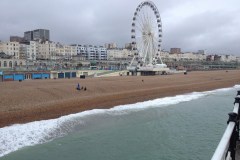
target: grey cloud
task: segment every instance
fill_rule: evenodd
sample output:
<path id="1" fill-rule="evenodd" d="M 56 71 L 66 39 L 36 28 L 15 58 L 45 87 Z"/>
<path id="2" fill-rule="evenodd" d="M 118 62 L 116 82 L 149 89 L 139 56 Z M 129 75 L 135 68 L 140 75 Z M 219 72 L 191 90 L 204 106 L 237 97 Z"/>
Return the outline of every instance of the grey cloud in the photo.
<path id="1" fill-rule="evenodd" d="M 104 43 L 115 42 L 121 46 L 131 41 L 130 37 L 131 23 L 134 11 L 141 0 L 136 0 L 132 1 L 126 0 L 91 0 L 87 1 L 79 0 L 43 0 L 39 1 L 27 0 L 0 0 L 1 11 L 5 16 L 1 16 L 0 25 L 0 40 L 8 40 L 10 35 L 17 35 L 22 36 L 24 31 L 40 28 L 50 29 L 52 41 L 61 42 L 69 44 L 74 43 L 103 45 Z M 157 6 L 161 15 L 163 26 L 163 48 L 167 50 L 172 47 L 181 47 L 183 51 L 196 51 L 200 49 L 206 49 L 210 52 L 232 54 L 236 54 L 240 55 L 240 48 L 238 44 L 240 41 L 239 27 L 240 29 L 240 20 L 237 15 L 240 15 L 240 2 L 237 0 L 229 0 L 229 5 L 223 0 L 214 0 L 210 1 L 204 0 L 200 1 L 196 0 L 184 0 L 180 3 L 178 0 L 160 1 L 155 0 L 154 2 Z M 195 6 L 195 10 L 193 14 L 188 6 L 199 4 L 202 6 Z M 178 7 L 184 7 L 183 11 L 178 13 Z M 216 3 L 216 6 L 207 7 L 212 5 Z M 183 14 L 187 16 L 180 16 Z"/>
<path id="2" fill-rule="evenodd" d="M 166 37 L 165 41 L 166 47 L 170 44 L 174 45 L 178 47 L 184 48 L 185 51 L 193 51 L 197 49 L 206 49 L 210 51 L 210 52 L 221 53 L 229 54 L 238 52 L 239 48 L 236 42 L 240 42 L 240 35 L 238 29 L 240 26 L 235 24 L 237 16 L 234 18 L 231 16 L 237 14 L 234 12 L 227 13 L 221 12 L 214 12 L 208 11 L 210 12 L 205 12 L 201 14 L 190 17 L 184 20 L 180 23 L 166 31 L 165 36 Z"/>

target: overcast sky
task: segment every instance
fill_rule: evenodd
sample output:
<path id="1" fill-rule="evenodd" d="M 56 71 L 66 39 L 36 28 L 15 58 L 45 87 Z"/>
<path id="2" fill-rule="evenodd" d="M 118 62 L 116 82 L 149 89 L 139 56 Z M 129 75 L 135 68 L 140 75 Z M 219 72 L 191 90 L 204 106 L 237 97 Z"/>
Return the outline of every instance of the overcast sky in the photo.
<path id="1" fill-rule="evenodd" d="M 116 42 L 121 48 L 126 43 L 131 42 L 131 26 L 133 15 L 137 6 L 143 1 L 140 0 L 0 0 L 1 13 L 0 26 L 0 40 L 5 41 L 9 40 L 9 35 L 23 36 L 24 31 L 36 29 L 50 29 L 51 41 L 60 42 L 68 44 L 85 44 L 104 45 L 105 43 Z M 163 49 L 168 50 L 177 47 L 182 49 L 182 51 L 197 51 L 203 48 L 207 53 L 230 54 L 240 55 L 240 0 L 153 0 L 159 11 L 161 16 L 163 28 Z"/>

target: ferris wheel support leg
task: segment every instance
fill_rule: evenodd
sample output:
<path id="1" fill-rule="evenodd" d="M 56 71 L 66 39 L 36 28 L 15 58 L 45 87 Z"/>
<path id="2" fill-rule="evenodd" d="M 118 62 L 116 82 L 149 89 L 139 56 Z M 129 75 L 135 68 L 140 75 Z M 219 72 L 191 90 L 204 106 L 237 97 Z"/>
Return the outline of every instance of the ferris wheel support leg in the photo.
<path id="1" fill-rule="evenodd" d="M 134 56 L 130 64 L 131 67 L 132 65 L 132 64 L 135 58 L 135 56 Z"/>

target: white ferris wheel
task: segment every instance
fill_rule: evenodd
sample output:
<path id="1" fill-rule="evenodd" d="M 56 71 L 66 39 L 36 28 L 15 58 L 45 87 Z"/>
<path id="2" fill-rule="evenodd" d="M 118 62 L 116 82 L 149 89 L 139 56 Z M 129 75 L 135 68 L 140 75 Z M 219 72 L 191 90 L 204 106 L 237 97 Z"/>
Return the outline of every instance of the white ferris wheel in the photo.
<path id="1" fill-rule="evenodd" d="M 153 2 L 149 1 L 145 1 L 140 4 L 139 4 L 134 13 L 133 19 L 132 22 L 131 37 L 132 41 L 132 49 L 134 53 L 134 56 L 130 64 L 130 68 L 137 67 L 156 66 L 166 66 L 165 63 L 164 65 L 160 56 L 162 39 L 162 24 L 159 12 L 156 6 Z"/>

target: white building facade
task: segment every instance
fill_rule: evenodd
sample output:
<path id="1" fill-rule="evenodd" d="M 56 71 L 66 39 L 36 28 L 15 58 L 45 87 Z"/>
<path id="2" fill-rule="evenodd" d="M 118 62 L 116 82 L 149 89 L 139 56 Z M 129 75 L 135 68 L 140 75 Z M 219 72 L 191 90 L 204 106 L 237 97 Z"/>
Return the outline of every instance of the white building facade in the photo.
<path id="1" fill-rule="evenodd" d="M 32 61 L 36 60 L 38 52 L 39 52 L 39 43 L 36 41 L 30 41 L 30 44 L 25 46 L 27 47 L 27 59 Z"/>
<path id="2" fill-rule="evenodd" d="M 85 45 L 71 45 L 74 46 L 76 51 L 76 55 L 80 56 L 86 59 L 87 60 L 107 60 L 107 49 L 105 47 L 101 46 Z"/>
<path id="3" fill-rule="evenodd" d="M 0 52 L 3 52 L 7 55 L 11 56 L 15 59 L 19 59 L 20 58 L 19 51 L 20 48 L 18 47 L 20 46 L 19 43 L 20 42 L 0 42 Z"/>
<path id="4" fill-rule="evenodd" d="M 26 65 L 26 61 L 25 60 L 17 59 L 0 59 L 0 68 L 13 68 L 19 66 L 17 67 L 25 66 Z"/>
<path id="5" fill-rule="evenodd" d="M 130 50 L 124 49 L 110 49 L 112 50 L 107 50 L 107 57 L 108 55 L 107 59 L 110 60 L 123 60 L 132 59 L 133 55 L 133 54 Z"/>
<path id="6" fill-rule="evenodd" d="M 37 59 L 46 60 L 56 59 L 56 43 L 47 41 L 46 42 L 40 43 L 38 45 L 39 47 L 38 48 Z"/>

